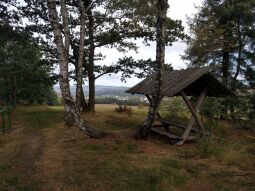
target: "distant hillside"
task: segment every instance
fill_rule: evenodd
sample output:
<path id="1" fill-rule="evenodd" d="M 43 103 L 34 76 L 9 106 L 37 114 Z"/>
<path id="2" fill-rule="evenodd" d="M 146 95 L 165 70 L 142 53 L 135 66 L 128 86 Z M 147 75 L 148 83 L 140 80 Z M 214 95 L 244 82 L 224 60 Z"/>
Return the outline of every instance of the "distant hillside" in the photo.
<path id="1" fill-rule="evenodd" d="M 121 86 L 105 86 L 99 85 L 95 87 L 96 95 L 97 96 L 129 96 L 132 94 L 125 93 L 126 90 L 130 88 L 129 87 Z M 61 92 L 59 86 L 54 86 L 54 89 L 58 95 L 59 96 L 61 96 Z M 83 87 L 85 96 L 88 96 L 88 86 L 85 86 Z M 74 95 L 75 95 L 75 92 L 76 88 L 73 84 L 71 87 L 71 94 Z"/>

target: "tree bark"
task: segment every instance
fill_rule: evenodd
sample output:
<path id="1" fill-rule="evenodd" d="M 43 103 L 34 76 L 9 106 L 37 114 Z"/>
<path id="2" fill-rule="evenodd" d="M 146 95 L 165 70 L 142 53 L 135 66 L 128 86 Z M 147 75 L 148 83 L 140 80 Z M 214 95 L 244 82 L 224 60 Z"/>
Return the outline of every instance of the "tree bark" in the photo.
<path id="1" fill-rule="evenodd" d="M 69 58 L 70 40 L 70 30 L 69 25 L 68 14 L 67 9 L 65 4 L 65 0 L 61 0 L 60 2 L 61 8 L 62 9 L 60 9 L 63 22 L 63 26 L 65 43 L 64 42 L 63 49 L 63 58 L 65 58 L 67 62 L 67 64 L 63 65 L 63 67 L 62 71 L 63 71 L 65 67 L 65 69 L 67 72 L 67 74 L 69 70 L 68 68 Z M 65 119 L 66 125 L 70 126 L 74 125 L 74 119 L 70 112 L 65 112 Z M 70 92 L 69 80 L 68 76 L 66 77 L 68 78 L 63 80 L 68 82 L 69 92 Z M 65 105 L 65 111 L 68 111 L 67 105 Z M 65 78 L 66 73 L 63 73 L 63 77 Z M 60 75 L 61 73 L 61 66 L 60 68 Z M 67 87 L 67 83 L 65 88 L 66 89 Z M 61 40 L 63 43 L 62 39 L 61 37 Z"/>
<path id="2" fill-rule="evenodd" d="M 157 62 L 156 76 L 154 89 L 154 93 L 150 102 L 150 105 L 147 118 L 146 119 L 143 123 L 136 136 L 143 139 L 147 139 L 148 135 L 149 132 L 157 114 L 159 105 L 162 98 L 162 89 L 163 75 L 163 71 L 165 60 L 165 42 L 166 24 L 165 26 L 166 21 L 166 17 L 168 5 L 168 1 L 166 0 L 158 0 L 158 4 L 157 23 L 157 37 L 156 42 L 157 46 L 156 51 L 156 64 Z"/>
<path id="3" fill-rule="evenodd" d="M 236 71 L 233 78 L 231 85 L 231 89 L 234 93 L 236 91 L 237 85 L 237 77 L 239 76 L 241 69 L 242 61 L 243 63 L 242 56 L 242 52 L 244 45 L 244 41 L 243 43 L 242 36 L 240 27 L 240 23 L 238 23 L 238 32 L 237 30 L 238 38 L 238 53 L 237 62 Z M 235 118 L 235 107 L 233 101 L 235 100 L 232 100 L 230 104 L 230 116 L 233 121 Z"/>
<path id="4" fill-rule="evenodd" d="M 59 82 L 62 95 L 64 101 L 66 114 L 68 115 L 68 118 L 73 120 L 74 124 L 80 128 L 88 137 L 98 138 L 103 137 L 104 134 L 99 131 L 95 129 L 90 127 L 86 122 L 82 120 L 80 115 L 75 104 L 72 99 L 70 91 L 69 76 L 68 72 L 69 56 L 69 48 L 68 39 L 67 41 L 68 36 L 64 37 L 66 42 L 64 47 L 64 45 L 61 31 L 59 23 L 60 23 L 60 20 L 58 16 L 55 0 L 47 0 L 47 4 L 49 15 L 50 22 L 53 30 L 54 37 L 54 41 L 56 45 L 59 65 L 60 71 L 60 77 Z M 64 24 L 65 33 L 65 35 L 67 34 L 68 35 L 68 22 L 64 22 L 64 18 L 67 18 L 65 8 L 62 11 Z M 62 10 L 65 6 L 65 4 L 64 0 L 62 0 L 61 2 L 61 6 Z"/>
<path id="5" fill-rule="evenodd" d="M 222 80 L 223 84 L 227 87 L 229 87 L 229 66 L 230 58 L 230 54 L 228 50 L 223 50 L 222 58 L 223 58 L 222 62 L 222 66 L 221 70 L 222 74 Z M 228 105 L 229 105 L 227 100 L 225 98 L 223 102 L 224 107 L 222 109 L 222 117 L 223 119 L 228 118 Z"/>
<path id="6" fill-rule="evenodd" d="M 233 80 L 236 80 L 240 73 L 241 66 L 242 62 L 242 51 L 244 46 L 244 42 L 243 41 L 240 27 L 240 23 L 238 23 L 238 32 L 237 30 L 238 38 L 238 52 L 237 65 L 235 74 L 233 78 L 235 79 Z"/>
<path id="7" fill-rule="evenodd" d="M 229 76 L 229 69 L 230 55 L 229 51 L 225 50 L 223 52 L 222 58 L 223 56 L 222 65 L 222 82 L 227 86 L 228 86 Z"/>
<path id="8" fill-rule="evenodd" d="M 84 8 L 83 1 L 81 0 L 79 0 L 80 18 L 80 39 L 78 59 L 78 63 L 76 71 L 77 84 L 76 91 L 76 103 L 78 111 L 80 112 L 81 104 L 81 100 L 82 82 L 83 67 L 84 53 L 84 49 L 85 27 L 85 21 L 86 13 Z"/>
<path id="9" fill-rule="evenodd" d="M 16 109 L 16 103 L 17 99 L 16 101 L 17 87 L 17 80 L 15 75 L 13 75 L 12 80 L 12 100 L 13 108 Z M 14 61 L 13 66 L 13 71 L 16 71 L 16 65 Z"/>
<path id="10" fill-rule="evenodd" d="M 81 89 L 81 102 L 82 112 L 88 112 L 88 105 L 86 100 L 85 97 L 83 89 Z"/>
<path id="11" fill-rule="evenodd" d="M 95 52 L 94 35 L 94 29 L 93 31 L 94 24 L 94 20 L 92 11 L 92 7 L 89 7 L 88 11 L 87 9 L 88 21 L 89 40 L 89 61 L 88 72 L 89 90 L 88 112 L 94 112 L 95 110 L 95 84 L 94 65 L 94 56 Z M 91 4 L 91 1 L 89 1 L 89 4 Z"/>

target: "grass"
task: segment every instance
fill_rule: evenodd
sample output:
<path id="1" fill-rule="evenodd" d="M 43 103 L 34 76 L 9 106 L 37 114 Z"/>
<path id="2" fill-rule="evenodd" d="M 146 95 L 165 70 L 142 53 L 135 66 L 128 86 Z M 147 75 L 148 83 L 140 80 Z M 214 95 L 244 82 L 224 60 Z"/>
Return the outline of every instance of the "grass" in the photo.
<path id="1" fill-rule="evenodd" d="M 63 122 L 63 108 L 42 106 L 32 107 L 18 107 L 13 116 L 12 128 L 4 135 L 0 135 L 0 191 L 9 190 L 27 191 L 34 190 L 100 190 L 155 191 L 182 191 L 186 190 L 197 191 L 204 190 L 208 191 L 221 190 L 255 190 L 255 164 L 254 159 L 255 153 L 254 136 L 250 132 L 234 129 L 228 123 L 207 124 L 207 128 L 211 129 L 212 135 L 209 140 L 202 140 L 196 143 L 189 143 L 181 147 L 176 147 L 152 136 L 146 141 L 136 140 L 133 136 L 146 114 L 146 108 L 134 108 L 131 116 L 114 112 L 114 105 L 97 105 L 97 112 L 83 115 L 91 125 L 106 132 L 108 136 L 98 140 L 86 138 L 80 130 L 75 127 L 66 127 Z"/>

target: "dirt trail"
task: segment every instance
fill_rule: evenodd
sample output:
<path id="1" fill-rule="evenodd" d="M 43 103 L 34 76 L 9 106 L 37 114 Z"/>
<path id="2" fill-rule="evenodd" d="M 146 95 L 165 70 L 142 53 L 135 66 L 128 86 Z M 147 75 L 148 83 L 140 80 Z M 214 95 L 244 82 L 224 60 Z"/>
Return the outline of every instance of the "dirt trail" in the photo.
<path id="1" fill-rule="evenodd" d="M 33 172 L 36 161 L 40 156 L 43 146 L 43 136 L 38 134 L 33 134 L 33 135 L 26 137 L 26 140 L 22 149 L 22 153 L 21 153 L 19 162 L 18 163 L 19 171 L 20 169 L 22 173 L 26 174 L 30 174 Z"/>
<path id="2" fill-rule="evenodd" d="M 12 137 L 13 141 L 17 142 L 16 148 L 16 152 L 15 157 L 10 158 L 9 163 L 11 166 L 12 171 L 9 176 L 11 180 L 15 180 L 12 186 L 8 190 L 16 189 L 33 190 L 37 190 L 40 180 L 37 178 L 39 173 L 39 169 L 37 167 L 37 163 L 40 159 L 43 148 L 44 142 L 44 137 L 40 129 L 33 129 L 33 127 L 26 124 L 22 118 L 22 117 L 18 116 L 15 120 L 12 125 L 12 129 L 9 131 L 7 136 Z"/>

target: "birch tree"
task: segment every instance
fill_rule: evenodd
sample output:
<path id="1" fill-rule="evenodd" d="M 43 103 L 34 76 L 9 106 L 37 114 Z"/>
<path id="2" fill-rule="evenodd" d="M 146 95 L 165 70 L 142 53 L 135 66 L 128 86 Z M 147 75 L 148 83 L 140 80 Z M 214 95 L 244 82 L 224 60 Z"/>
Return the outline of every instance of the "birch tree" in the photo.
<path id="1" fill-rule="evenodd" d="M 162 96 L 162 89 L 163 75 L 163 71 L 165 60 L 165 49 L 166 27 L 166 17 L 168 6 L 168 1 L 166 0 L 158 0 L 157 22 L 156 31 L 157 29 L 156 42 L 156 61 L 157 65 L 156 72 L 156 77 L 154 85 L 154 93 L 151 98 L 150 103 L 148 114 L 146 119 L 143 123 L 137 134 L 138 138 L 146 139 L 156 116 Z"/>
<path id="2" fill-rule="evenodd" d="M 100 59 L 104 59 L 103 56 L 99 56 L 95 52 L 102 47 L 107 48 L 115 48 L 120 52 L 125 52 L 128 50 L 138 50 L 136 43 L 130 39 L 140 39 L 144 40 L 145 44 L 150 44 L 151 41 L 155 41 L 156 35 L 155 27 L 152 23 L 156 22 L 156 1 L 152 0 L 101 0 L 95 1 L 89 0 L 84 3 L 85 7 L 89 7 L 86 11 L 87 16 L 86 29 L 87 36 L 85 46 L 88 53 L 85 55 L 86 63 L 86 78 L 88 79 L 89 91 L 89 97 L 86 104 L 87 108 L 82 107 L 84 111 L 88 111 L 95 112 L 95 81 L 105 74 L 115 72 L 122 72 L 123 70 L 119 64 L 117 63 L 108 67 L 107 65 L 102 66 L 96 65 L 95 60 Z M 167 42 L 169 45 L 173 42 L 184 38 L 183 28 L 180 21 L 167 18 L 166 25 L 168 37 Z M 86 103 L 85 97 L 81 97 L 83 103 Z M 126 65 L 124 67 L 128 68 L 130 66 Z"/>
<path id="3" fill-rule="evenodd" d="M 84 39 L 85 41 L 85 33 L 86 11 L 82 0 L 79 0 L 78 5 L 79 3 L 80 15 L 80 38 L 78 59 L 77 70 L 77 79 L 76 96 L 76 101 L 77 109 L 80 113 L 81 104 L 82 88 L 83 70 L 84 52 L 84 48 L 85 44 Z"/>
<path id="4" fill-rule="evenodd" d="M 49 20 L 52 27 L 53 32 L 54 36 L 54 41 L 56 45 L 58 59 L 60 71 L 59 76 L 60 76 L 59 81 L 61 91 L 65 106 L 66 116 L 66 121 L 74 124 L 80 128 L 87 136 L 95 138 L 99 138 L 103 136 L 103 133 L 89 126 L 86 121 L 83 121 L 80 115 L 76 105 L 72 98 L 70 91 L 69 76 L 69 68 L 68 70 L 69 60 L 70 38 L 69 17 L 65 0 L 60 1 L 61 5 L 60 7 L 63 24 L 64 35 L 64 39 L 63 39 L 61 31 L 60 19 L 58 14 L 55 0 L 47 0 L 47 5 L 49 16 Z M 82 51 L 79 53 L 83 54 Z M 83 31 L 81 28 L 81 32 Z M 79 35 L 82 36 L 82 34 Z"/>

